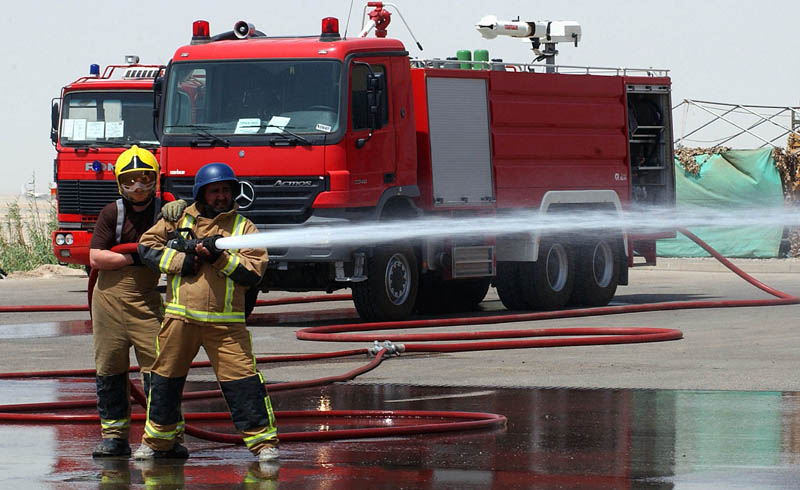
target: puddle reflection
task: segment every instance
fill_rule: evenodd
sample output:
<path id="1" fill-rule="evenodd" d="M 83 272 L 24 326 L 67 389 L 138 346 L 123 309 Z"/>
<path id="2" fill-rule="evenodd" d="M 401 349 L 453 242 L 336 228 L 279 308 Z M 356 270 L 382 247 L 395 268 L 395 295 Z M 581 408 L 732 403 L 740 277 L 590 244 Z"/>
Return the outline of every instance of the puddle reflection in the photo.
<path id="1" fill-rule="evenodd" d="M 131 460 L 93 461 L 89 453 L 100 437 L 96 424 L 52 425 L 0 425 L 0 486 L 9 487 L 23 475 L 54 488 L 97 488 L 98 482 L 118 480 L 122 485 L 152 485 L 159 481 L 176 488 L 218 488 L 252 483 L 254 488 L 307 489 L 406 488 L 441 489 L 548 489 L 581 488 L 616 489 L 644 488 L 660 490 L 688 488 L 792 488 L 800 478 L 800 394 L 772 392 L 711 392 L 628 390 L 528 389 L 347 384 L 272 394 L 275 410 L 340 410 L 349 409 L 465 411 L 501 413 L 508 418 L 507 429 L 418 436 L 283 444 L 280 468 L 261 468 L 245 448 L 222 445 L 187 437 L 186 444 L 193 456 L 187 461 L 145 465 Z M 56 399 L 74 399 L 80 392 L 90 397 L 93 384 L 85 383 L 44 381 L 29 380 L 25 389 L 42 397 L 49 393 Z M 223 400 L 186 401 L 184 411 L 226 411 Z M 19 381 L 0 381 L 0 398 L 7 402 L 22 388 Z M 277 418 L 279 431 L 318 429 L 319 420 L 300 428 Z M 230 432 L 230 421 L 201 425 L 207 429 Z M 189 383 L 187 391 L 214 389 L 213 383 Z M 135 424 L 133 447 L 137 446 L 142 424 Z M 375 426 L 375 419 L 360 425 Z"/>

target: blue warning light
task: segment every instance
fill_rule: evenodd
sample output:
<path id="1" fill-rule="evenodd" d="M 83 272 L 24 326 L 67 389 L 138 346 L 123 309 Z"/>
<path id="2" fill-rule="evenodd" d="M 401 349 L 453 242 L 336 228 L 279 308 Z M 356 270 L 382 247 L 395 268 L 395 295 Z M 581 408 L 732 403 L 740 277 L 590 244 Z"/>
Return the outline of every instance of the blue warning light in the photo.
<path id="1" fill-rule="evenodd" d="M 91 64 L 90 67 L 90 75 L 93 76 L 99 76 L 99 68 L 100 68 L 98 64 Z"/>

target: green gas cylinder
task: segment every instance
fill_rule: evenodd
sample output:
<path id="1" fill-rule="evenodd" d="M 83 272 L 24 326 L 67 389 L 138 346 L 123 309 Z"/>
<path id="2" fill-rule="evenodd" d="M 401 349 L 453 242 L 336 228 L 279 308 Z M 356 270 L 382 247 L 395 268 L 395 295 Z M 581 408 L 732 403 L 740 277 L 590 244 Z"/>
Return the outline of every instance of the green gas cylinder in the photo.
<path id="1" fill-rule="evenodd" d="M 468 50 L 457 50 L 457 59 L 463 61 L 471 61 L 471 52 Z M 471 63 L 461 63 L 460 66 L 461 69 L 471 69 Z"/>
<path id="2" fill-rule="evenodd" d="M 484 49 L 479 49 L 474 51 L 474 61 L 478 62 L 479 61 L 488 63 L 474 63 L 472 67 L 473 69 L 484 70 L 489 68 L 488 62 L 489 60 L 489 54 L 488 50 Z"/>

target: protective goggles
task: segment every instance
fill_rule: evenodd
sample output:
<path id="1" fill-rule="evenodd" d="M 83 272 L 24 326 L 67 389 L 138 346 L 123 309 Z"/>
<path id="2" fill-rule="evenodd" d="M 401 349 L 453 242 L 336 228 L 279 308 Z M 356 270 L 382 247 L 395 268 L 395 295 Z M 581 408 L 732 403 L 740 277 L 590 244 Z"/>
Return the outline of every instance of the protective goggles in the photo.
<path id="1" fill-rule="evenodd" d="M 156 177 L 155 172 L 151 171 L 133 171 L 131 172 L 127 172 L 119 176 L 119 181 L 120 185 L 127 187 L 133 186 L 135 183 L 139 183 L 148 186 L 154 182 Z"/>

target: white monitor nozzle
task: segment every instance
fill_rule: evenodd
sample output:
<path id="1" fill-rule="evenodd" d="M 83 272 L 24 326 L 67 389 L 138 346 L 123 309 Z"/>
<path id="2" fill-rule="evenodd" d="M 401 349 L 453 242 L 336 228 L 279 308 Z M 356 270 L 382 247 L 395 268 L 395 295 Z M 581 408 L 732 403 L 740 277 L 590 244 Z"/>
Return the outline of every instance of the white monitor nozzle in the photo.
<path id="1" fill-rule="evenodd" d="M 501 35 L 510 37 L 535 39 L 542 43 L 557 43 L 570 42 L 576 45 L 580 41 L 581 33 L 580 24 L 574 21 L 541 21 L 499 20 L 493 15 L 488 15 L 479 20 L 475 27 L 485 39 L 493 39 Z"/>

